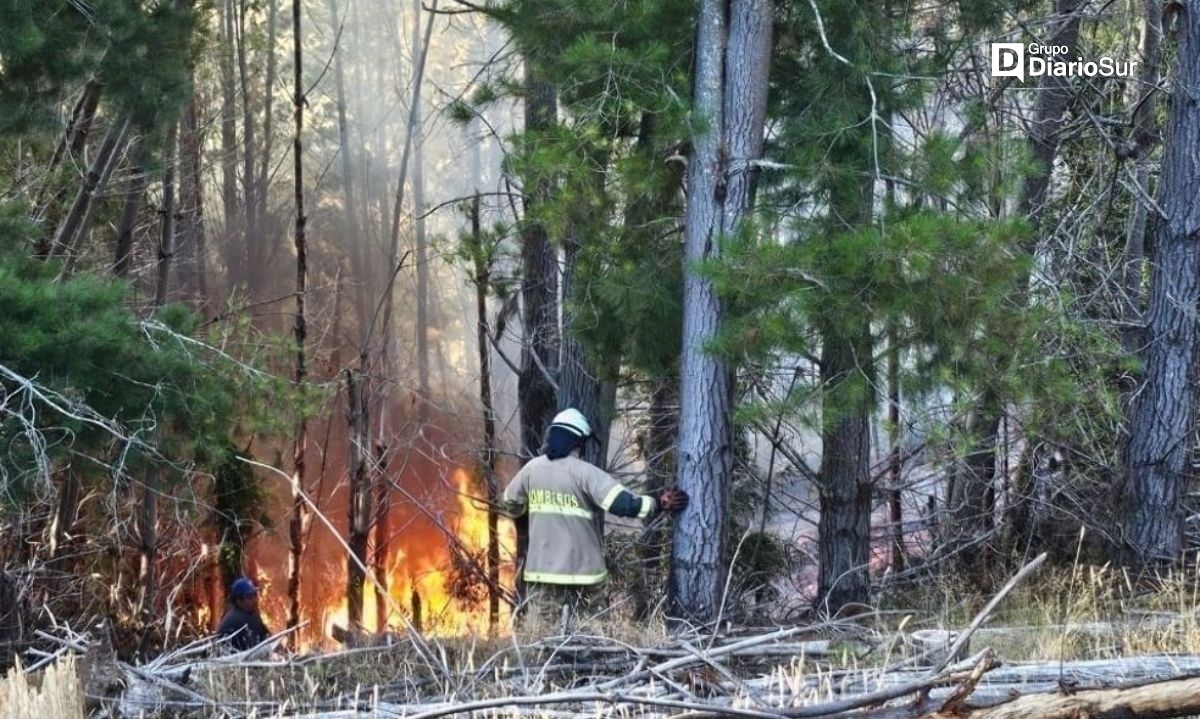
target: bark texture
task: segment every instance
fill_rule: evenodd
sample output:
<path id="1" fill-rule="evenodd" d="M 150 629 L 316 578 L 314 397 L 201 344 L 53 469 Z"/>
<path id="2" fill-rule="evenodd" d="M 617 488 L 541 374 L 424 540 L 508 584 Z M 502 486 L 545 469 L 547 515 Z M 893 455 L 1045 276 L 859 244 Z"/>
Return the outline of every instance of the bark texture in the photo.
<path id="1" fill-rule="evenodd" d="M 1129 144 L 1123 150 L 1123 154 L 1134 162 L 1134 180 L 1146 197 L 1150 195 L 1150 169 L 1149 152 L 1157 142 L 1157 119 L 1163 25 L 1163 4 L 1157 0 L 1146 0 L 1143 4 L 1143 20 L 1139 45 L 1139 82 L 1132 85 L 1135 89 L 1131 98 L 1133 127 Z M 1148 214 L 1148 204 L 1143 196 L 1135 195 L 1132 202 L 1123 255 L 1123 271 L 1124 307 L 1127 319 L 1132 321 L 1140 315 L 1142 304 L 1143 261 L 1145 254 L 1145 237 Z M 1126 343 L 1127 348 L 1134 350 L 1138 347 L 1136 333 L 1130 333 Z"/>
<path id="2" fill-rule="evenodd" d="M 527 459 L 538 453 L 557 407 L 556 388 L 552 382 L 557 372 L 560 341 L 558 322 L 559 269 L 557 253 L 541 223 L 529 219 L 538 203 L 545 201 L 550 191 L 547 182 L 528 191 L 524 198 L 526 219 L 522 232 L 522 282 L 521 286 L 523 338 L 520 371 L 518 379 L 518 397 L 521 428 L 521 456 Z M 525 81 L 527 93 L 524 105 L 524 122 L 527 135 L 551 129 L 556 122 L 556 93 L 553 85 L 538 80 L 527 66 Z"/>
<path id="3" fill-rule="evenodd" d="M 1177 6 L 1178 59 L 1167 124 L 1167 135 L 1157 202 L 1163 214 L 1155 219 L 1152 238 L 1155 250 L 1146 320 L 1146 345 L 1142 355 L 1146 379 L 1134 401 L 1129 423 L 1131 433 L 1124 463 L 1127 497 L 1126 540 L 1137 559 L 1144 561 L 1177 560 L 1183 548 L 1183 497 L 1193 442 L 1197 333 L 1196 308 L 1200 298 L 1200 203 L 1195 202 L 1200 190 L 1200 7 L 1193 3 Z"/>
<path id="4" fill-rule="evenodd" d="M 870 596 L 869 559 L 872 486 L 870 471 L 870 410 L 869 379 L 863 377 L 859 357 L 869 357 L 872 349 L 869 325 L 864 316 L 855 328 L 825 328 L 822 334 L 821 379 L 826 388 L 822 400 L 822 461 L 819 474 L 820 517 L 818 527 L 819 561 L 818 592 L 822 610 L 834 615 L 849 603 L 866 603 Z"/>
<path id="5" fill-rule="evenodd" d="M 681 366 L 681 406 L 678 448 L 677 486 L 692 496 L 691 506 L 678 517 L 673 537 L 669 600 L 672 614 L 698 621 L 712 621 L 719 611 L 724 580 L 726 522 L 733 457 L 733 440 L 731 427 L 732 391 L 727 364 L 706 350 L 722 322 L 722 305 L 711 282 L 697 273 L 695 264 L 719 255 L 722 237 L 736 231 L 750 206 L 753 176 L 751 164 L 762 152 L 771 36 L 771 4 L 765 0 L 701 0 L 698 19 L 693 106 L 705 129 L 695 134 L 687 173 L 683 340 Z"/>

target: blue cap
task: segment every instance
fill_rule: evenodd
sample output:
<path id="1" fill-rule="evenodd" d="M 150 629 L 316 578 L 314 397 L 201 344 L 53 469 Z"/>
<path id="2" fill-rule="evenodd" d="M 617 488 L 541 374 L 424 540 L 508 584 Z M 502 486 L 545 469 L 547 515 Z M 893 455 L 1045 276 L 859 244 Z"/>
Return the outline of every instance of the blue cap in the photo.
<path id="1" fill-rule="evenodd" d="M 231 594 L 235 597 L 241 597 L 250 596 L 256 594 L 258 590 L 257 586 L 248 577 L 240 577 L 231 584 Z"/>

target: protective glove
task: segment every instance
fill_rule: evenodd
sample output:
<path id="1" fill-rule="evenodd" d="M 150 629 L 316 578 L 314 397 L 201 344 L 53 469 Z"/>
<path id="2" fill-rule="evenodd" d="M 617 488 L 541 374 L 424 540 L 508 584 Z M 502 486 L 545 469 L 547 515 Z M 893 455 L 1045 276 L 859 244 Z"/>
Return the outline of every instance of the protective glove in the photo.
<path id="1" fill-rule="evenodd" d="M 688 506 L 689 498 L 687 494 L 681 490 L 675 488 L 664 490 L 658 497 L 658 504 L 661 511 L 668 512 L 679 512 L 683 510 Z"/>

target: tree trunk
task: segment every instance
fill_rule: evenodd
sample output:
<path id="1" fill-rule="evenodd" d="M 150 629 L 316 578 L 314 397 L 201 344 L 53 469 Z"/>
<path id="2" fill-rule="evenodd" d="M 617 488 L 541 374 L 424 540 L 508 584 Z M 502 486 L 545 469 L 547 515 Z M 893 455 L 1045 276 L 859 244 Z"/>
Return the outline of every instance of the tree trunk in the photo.
<path id="1" fill-rule="evenodd" d="M 426 205 L 425 190 L 422 115 L 420 95 L 414 95 L 414 104 L 412 108 L 413 132 L 412 200 L 415 248 L 416 290 L 416 344 L 418 376 L 418 418 L 423 424 L 428 415 L 430 391 L 429 322 L 429 257 L 424 214 Z M 421 0 L 413 0 L 412 48 L 420 47 L 421 29 Z M 479 179 L 477 172 L 473 178 L 477 183 Z"/>
<path id="2" fill-rule="evenodd" d="M 158 480 L 161 469 L 155 465 L 146 471 L 141 488 L 141 499 L 138 505 L 137 525 L 138 529 L 139 563 L 139 622 L 142 635 L 140 642 L 139 651 L 145 657 L 149 652 L 153 639 L 157 613 L 156 609 L 157 579 L 156 567 L 158 536 L 157 532 L 158 510 Z"/>
<path id="3" fill-rule="evenodd" d="M 48 220 L 52 223 L 58 219 L 59 207 L 65 193 L 65 186 L 56 186 L 55 173 L 65 156 L 69 155 L 81 163 L 85 161 L 82 154 L 90 133 L 104 86 L 103 82 L 96 77 L 91 77 L 85 87 L 73 110 L 70 122 L 46 170 L 46 179 L 40 190 L 34 203 L 33 221 L 40 222 Z M 36 255 L 43 258 L 49 253 L 51 236 L 44 233 L 40 235 Z"/>
<path id="4" fill-rule="evenodd" d="M 722 324 L 722 306 L 711 281 L 697 274 L 696 264 L 719 256 L 723 236 L 736 232 L 751 200 L 753 175 L 749 162 L 759 157 L 762 150 L 771 36 L 771 4 L 765 0 L 701 0 L 698 19 L 694 84 L 694 112 L 708 123 L 694 138 L 689 166 L 684 253 L 684 305 L 677 486 L 691 496 L 692 502 L 676 521 L 670 582 L 671 613 L 702 622 L 714 620 L 720 610 L 732 462 L 732 389 L 726 363 L 706 350 Z"/>
<path id="5" fill-rule="evenodd" d="M 413 85 L 408 122 L 397 181 L 395 197 L 393 202 L 390 229 L 388 239 L 388 273 L 385 277 L 386 282 L 383 321 L 385 331 L 390 332 L 394 309 L 394 276 L 399 270 L 399 239 L 404 197 L 404 192 L 413 145 L 417 131 L 416 116 L 419 107 L 425 67 L 431 44 L 432 23 L 436 13 L 430 12 L 425 26 L 424 35 L 417 58 L 417 64 L 414 72 Z M 385 357 L 389 355 L 391 340 L 385 341 L 383 350 Z M 436 0 L 432 9 L 436 10 Z"/>
<path id="6" fill-rule="evenodd" d="M 116 277 L 127 278 L 134 251 L 134 236 L 140 211 L 145 194 L 150 182 L 150 177 L 145 167 L 150 157 L 146 138 L 134 142 L 135 147 L 130 150 L 134 158 L 130 171 L 131 177 L 125 199 L 121 219 L 117 228 L 112 272 Z"/>
<path id="7" fill-rule="evenodd" d="M 679 380 L 675 375 L 651 379 L 649 419 L 644 448 L 644 460 L 646 467 L 646 488 L 648 493 L 656 495 L 670 484 L 676 473 L 676 440 L 679 430 Z M 659 527 L 646 536 L 639 548 L 641 581 L 634 591 L 634 616 L 641 620 L 649 618 L 661 594 L 658 579 L 667 550 L 669 535 L 666 527 Z"/>
<path id="8" fill-rule="evenodd" d="M 256 150 L 255 141 L 254 101 L 250 90 L 249 65 L 246 22 L 247 0 L 240 0 L 240 10 L 238 16 L 236 45 L 243 118 L 242 152 L 243 170 L 242 178 L 243 194 L 243 244 L 246 254 L 247 288 L 249 292 L 260 291 L 260 283 L 265 257 L 258 219 L 258 204 L 256 188 L 257 176 L 255 169 Z"/>
<path id="9" fill-rule="evenodd" d="M 279 0 L 269 0 L 267 26 L 268 31 L 266 48 L 267 62 L 264 82 L 262 124 L 263 143 L 258 166 L 258 176 L 255 195 L 259 204 L 258 216 L 260 228 L 264 226 L 263 219 L 267 214 L 269 197 L 268 190 L 270 179 L 274 141 L 273 104 L 277 74 L 278 63 L 276 50 L 278 27 L 278 10 Z M 264 234 L 263 241 L 265 245 L 267 239 Z"/>
<path id="10" fill-rule="evenodd" d="M 176 215 L 175 186 L 177 123 L 173 123 L 168 129 L 165 142 L 163 184 L 163 200 L 160 238 L 157 255 L 157 274 L 155 296 L 155 306 L 161 306 L 166 303 L 169 288 L 171 263 L 174 255 Z"/>
<path id="11" fill-rule="evenodd" d="M 377 474 L 374 482 L 376 493 L 372 566 L 376 579 L 374 586 L 376 601 L 376 626 L 379 631 L 385 631 L 388 627 L 389 610 L 390 604 L 386 598 L 389 588 L 389 559 L 391 535 L 391 492 L 390 479 L 387 474 L 388 464 L 388 446 L 382 441 L 378 441 L 375 447 Z"/>
<path id="12" fill-rule="evenodd" d="M 103 189 L 120 155 L 129 125 L 128 119 L 118 119 L 109 129 L 77 193 L 71 208 L 57 229 L 49 253 L 51 257 L 67 257 L 73 251 L 77 236 L 85 230 L 91 215 L 95 198 Z"/>
<path id="13" fill-rule="evenodd" d="M 352 555 L 347 562 L 347 589 L 348 621 L 352 629 L 361 629 L 363 617 L 363 591 L 365 576 L 361 567 L 368 565 L 368 539 L 372 522 L 371 505 L 372 495 L 368 471 L 369 444 L 368 413 L 364 387 L 366 376 L 348 368 L 345 372 L 348 398 L 349 454 L 350 459 L 349 484 L 348 544 Z"/>
<path id="14" fill-rule="evenodd" d="M 209 311 L 207 280 L 207 254 L 203 208 L 203 168 L 201 152 L 202 139 L 200 132 L 199 110 L 196 96 L 194 92 L 184 110 L 180 140 L 180 222 L 177 253 L 183 261 L 176 263 L 179 271 L 179 285 L 203 315 Z"/>
<path id="15" fill-rule="evenodd" d="M 68 466 L 63 472 L 63 480 L 52 526 L 50 552 L 51 558 L 56 558 L 61 550 L 69 541 L 71 532 L 78 517 L 82 491 L 82 483 L 78 472 Z"/>
<path id="16" fill-rule="evenodd" d="M 904 567 L 906 560 L 903 524 L 902 499 L 902 462 L 900 445 L 901 401 L 899 376 L 900 372 L 900 353 L 895 325 L 890 327 L 888 333 L 887 380 L 888 386 L 889 490 L 888 496 L 889 510 L 889 521 L 892 526 L 892 542 L 890 566 L 893 571 L 898 571 Z"/>
<path id="17" fill-rule="evenodd" d="M 244 252 L 235 238 L 240 216 L 237 192 L 237 170 L 236 97 L 234 61 L 234 48 L 235 42 L 233 0 L 217 0 L 220 9 L 221 45 L 219 56 L 221 103 L 221 158 L 222 182 L 221 186 L 224 227 L 220 245 L 229 284 L 233 287 L 241 287 L 245 281 Z"/>
<path id="18" fill-rule="evenodd" d="M 303 173 L 303 125 L 305 98 L 303 85 L 301 0 L 292 0 L 293 28 L 293 95 L 294 117 L 293 156 L 295 214 L 294 243 L 296 254 L 296 280 L 295 287 L 296 305 L 293 333 L 296 349 L 293 383 L 294 390 L 301 391 L 307 378 L 305 346 L 307 332 L 306 315 L 307 252 Z M 292 507 L 289 525 L 289 555 L 287 593 L 289 602 L 287 628 L 292 629 L 298 626 L 301 619 L 300 593 L 301 561 L 304 545 L 304 532 L 308 511 L 303 497 L 307 435 L 307 421 L 302 410 L 297 422 L 293 451 Z M 295 647 L 294 633 L 292 642 Z"/>
<path id="19" fill-rule="evenodd" d="M 863 377 L 859 358 L 870 356 L 872 349 L 869 325 L 864 315 L 854 328 L 823 328 L 821 361 L 822 405 L 822 458 L 819 476 L 820 517 L 818 526 L 819 564 L 818 595 L 821 609 L 832 616 L 850 603 L 868 603 L 870 598 L 869 558 L 872 487 L 870 472 L 870 412 L 874 404 Z"/>
<path id="20" fill-rule="evenodd" d="M 1200 205 L 1195 200 L 1200 188 L 1197 160 L 1200 155 L 1200 7 L 1177 6 L 1179 40 L 1177 70 L 1170 105 L 1157 203 L 1163 214 L 1153 224 L 1154 261 L 1152 265 L 1150 296 L 1146 316 L 1146 346 L 1142 356 L 1146 379 L 1135 400 L 1129 420 L 1130 438 L 1124 461 L 1128 508 L 1125 538 L 1137 561 L 1178 561 L 1183 548 L 1183 499 L 1194 441 L 1194 385 L 1196 372 L 1197 326 L 1195 314 L 1200 295 Z"/>
<path id="21" fill-rule="evenodd" d="M 71 119 L 46 169 L 47 175 L 53 174 L 67 154 L 76 157 L 83 151 L 98 105 L 104 85 L 98 77 L 92 76 L 86 84 L 72 111 Z M 43 186 L 43 191 L 35 205 L 41 206 L 41 200 L 48 186 Z"/>
<path id="22" fill-rule="evenodd" d="M 523 337 L 520 374 L 518 378 L 518 398 L 521 428 L 521 458 L 527 459 L 539 453 L 548 427 L 557 409 L 556 388 L 552 379 L 557 376 L 560 339 L 558 324 L 558 253 L 549 239 L 545 227 L 531 218 L 537 205 L 548 200 L 551 189 L 548 183 L 529 188 L 523 199 L 525 216 L 522 232 L 522 281 L 521 288 Z M 524 116 L 525 132 L 536 143 L 538 134 L 551 130 L 556 123 L 557 92 L 552 84 L 538 80 L 526 62 Z"/>
<path id="23" fill-rule="evenodd" d="M 359 328 L 360 344 L 370 341 L 365 336 L 370 322 L 362 245 L 360 234 L 358 200 L 354 179 L 354 170 L 347 110 L 343 50 L 340 40 L 342 29 L 337 0 L 328 0 L 331 32 L 338 39 L 333 58 L 333 63 L 337 108 L 340 155 L 342 174 L 342 187 L 345 200 L 343 218 L 353 275 L 353 284 L 355 288 L 354 307 Z"/>
<path id="24" fill-rule="evenodd" d="M 1132 120 L 1133 127 L 1129 146 L 1123 152 L 1135 162 L 1135 181 L 1147 198 L 1151 196 L 1149 184 L 1150 167 L 1149 152 L 1156 143 L 1157 117 L 1163 25 L 1163 3 L 1153 0 L 1143 0 L 1143 19 L 1140 42 L 1140 74 L 1138 83 L 1130 83 L 1133 90 L 1130 100 L 1133 107 Z M 1147 217 L 1147 204 L 1144 197 L 1135 193 L 1131 200 L 1131 208 L 1122 260 L 1125 319 L 1134 323 L 1141 314 L 1141 291 Z M 1126 332 L 1126 350 L 1133 352 L 1141 345 L 1136 333 Z"/>
<path id="25" fill-rule="evenodd" d="M 488 500 L 487 562 L 488 581 L 489 630 L 494 633 L 498 630 L 500 598 L 498 593 L 500 556 L 496 507 L 500 505 L 500 494 L 496 477 L 496 423 L 492 392 L 491 347 L 489 339 L 489 325 L 487 313 L 487 295 L 490 284 L 491 266 L 490 249 L 484 247 L 480 214 L 480 199 L 477 193 L 472 202 L 471 219 L 472 242 L 474 251 L 474 278 L 477 320 L 477 339 L 480 374 L 480 399 L 483 415 L 483 443 L 480 459 Z"/>
<path id="26" fill-rule="evenodd" d="M 521 440 L 521 463 L 540 453 L 547 429 L 557 409 L 557 383 L 561 342 L 558 320 L 559 310 L 558 298 L 559 282 L 558 252 L 548 237 L 545 227 L 531 218 L 538 204 L 549 200 L 552 189 L 547 181 L 529 189 L 523 198 L 525 215 L 522 227 L 522 273 L 521 298 L 523 303 L 521 369 L 518 379 L 518 398 Z M 525 68 L 526 97 L 523 108 L 525 135 L 538 134 L 551 130 L 557 122 L 557 97 L 554 85 L 538 79 L 528 61 Z M 516 536 L 516 593 L 518 607 L 523 604 L 526 593 L 522 570 L 528 547 L 528 517 L 523 515 L 514 521 Z"/>
<path id="27" fill-rule="evenodd" d="M 589 420 L 595 440 L 584 445 L 583 459 L 601 468 L 607 467 L 609 435 L 614 412 L 617 368 L 611 365 L 605 366 L 593 361 L 582 341 L 571 330 L 577 320 L 572 301 L 585 295 L 579 288 L 580 280 L 578 270 L 579 257 L 583 250 L 582 241 L 576 232 L 572 231 L 565 241 L 564 266 L 562 282 L 564 305 L 562 313 L 562 355 L 559 379 L 559 410 L 574 406 Z"/>

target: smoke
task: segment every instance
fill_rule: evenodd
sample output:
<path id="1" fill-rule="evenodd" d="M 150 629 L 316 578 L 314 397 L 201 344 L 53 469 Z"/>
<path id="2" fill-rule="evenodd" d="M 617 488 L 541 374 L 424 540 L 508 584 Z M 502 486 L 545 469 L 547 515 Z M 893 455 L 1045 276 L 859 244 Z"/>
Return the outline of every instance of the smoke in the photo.
<path id="1" fill-rule="evenodd" d="M 333 0 L 325 8 L 309 4 L 304 76 L 311 83 L 304 141 L 308 206 L 310 347 L 313 382 L 324 385 L 328 399 L 310 422 L 307 491 L 344 538 L 348 524 L 349 436 L 344 370 L 365 369 L 373 481 L 387 487 L 371 501 L 390 505 L 386 531 L 372 531 L 368 555 L 384 545 L 386 575 L 394 601 L 412 614 L 416 590 L 426 626 L 454 632 L 478 627 L 462 617 L 478 617 L 479 577 L 471 577 L 481 506 L 464 495 L 485 496 L 478 464 L 483 428 L 476 340 L 477 314 L 467 265 L 457 253 L 460 234 L 468 224 L 461 203 L 479 192 L 484 226 L 512 221 L 516 201 L 501 173 L 502 145 L 515 128 L 515 104 L 498 102 L 467 126 L 451 120 L 446 110 L 497 71 L 489 62 L 503 45 L 498 31 L 476 14 L 438 16 L 434 21 L 418 112 L 413 111 L 413 81 L 428 16 L 417 3 Z M 258 328 L 283 331 L 290 322 L 287 298 L 295 263 L 290 252 L 289 97 L 276 77 L 271 122 L 261 115 L 255 129 L 271 179 L 256 239 L 267 244 L 266 265 L 243 273 L 235 264 L 250 236 L 221 202 L 231 190 L 215 173 L 207 194 L 217 276 L 229 298 L 244 298 Z M 301 585 L 305 644 L 327 641 L 329 619 L 344 609 L 348 557 L 343 547 L 320 521 L 308 525 Z M 275 477 L 259 475 L 273 495 L 272 524 L 248 545 L 246 570 L 263 584 L 262 606 L 273 631 L 282 628 L 286 617 L 287 518 L 291 502 L 288 488 Z M 492 383 L 501 456 L 500 478 L 512 474 L 517 443 L 516 378 L 507 363 L 519 361 L 519 346 L 510 329 L 492 352 Z M 413 130 L 395 248 L 391 220 L 412 116 L 421 118 Z M 285 467 L 287 440 L 259 438 L 252 451 L 262 461 Z M 206 153 L 213 169 L 231 161 L 217 132 L 208 132 Z M 280 12 L 276 52 L 285 78 L 289 20 Z M 364 626 L 375 628 L 373 588 L 367 582 Z M 266 10 L 248 16 L 250 30 L 268 34 Z M 250 81 L 265 85 L 268 70 L 258 63 L 247 70 Z M 265 93 L 237 99 L 265 114 Z M 218 68 L 210 68 L 215 97 L 222 97 Z M 494 320 L 501 304 L 489 302 L 489 322 Z M 242 275 L 251 278 L 247 286 L 233 286 Z M 496 272 L 512 271 L 501 261 Z"/>

